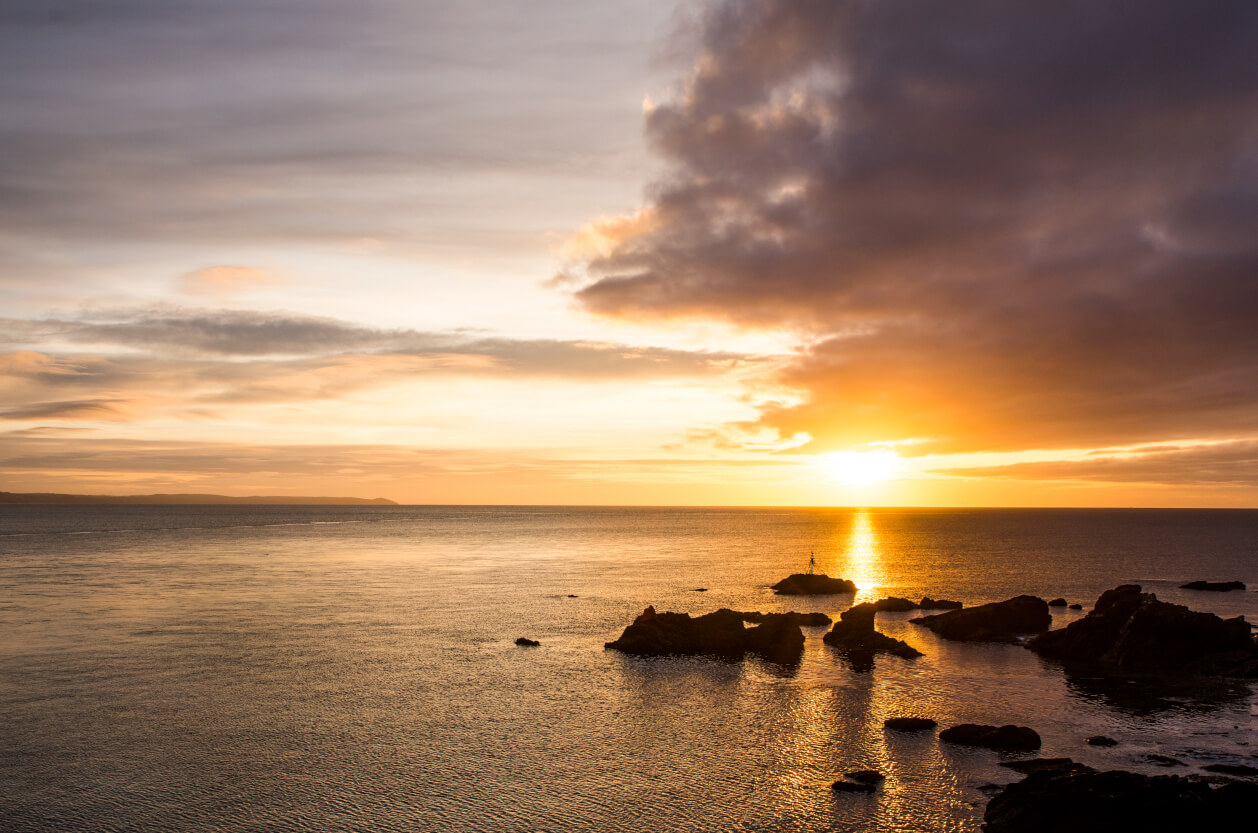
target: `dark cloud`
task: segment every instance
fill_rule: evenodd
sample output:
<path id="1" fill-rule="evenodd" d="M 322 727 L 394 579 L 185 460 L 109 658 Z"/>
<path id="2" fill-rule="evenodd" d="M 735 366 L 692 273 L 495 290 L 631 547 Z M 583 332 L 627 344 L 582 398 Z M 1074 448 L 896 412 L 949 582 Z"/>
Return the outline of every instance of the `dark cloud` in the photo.
<path id="1" fill-rule="evenodd" d="M 1122 444 L 1180 438 L 1258 436 L 1258 95 L 1258 4 L 1222 0 L 1152 0 L 1140 3 L 892 0 L 754 0 L 712 4 L 700 28 L 702 54 L 683 94 L 649 113 L 646 135 L 671 168 L 649 191 L 649 228 L 635 228 L 586 265 L 589 283 L 575 295 L 588 311 L 633 319 L 694 316 L 799 330 L 808 344 L 780 380 L 806 394 L 807 402 L 767 408 L 761 423 L 789 435 L 804 430 L 817 438 L 812 450 L 874 440 L 930 439 L 908 450 L 925 452 Z"/>
<path id="2" fill-rule="evenodd" d="M 0 410 L 0 420 L 38 420 L 45 419 L 68 420 L 112 420 L 121 418 L 123 414 L 117 401 L 101 400 L 74 400 L 31 403 L 22 407 L 4 410 Z"/>
<path id="3" fill-rule="evenodd" d="M 1135 454 L 1068 461 L 1032 462 L 1000 466 L 940 469 L 938 473 L 956 476 L 1032 480 L 1069 480 L 1123 483 L 1169 483 L 1258 487 L 1258 441 L 1237 441 L 1197 447 L 1143 449 Z"/>
<path id="4" fill-rule="evenodd" d="M 242 310 L 194 310 L 172 307 L 94 313 L 80 318 L 34 319 L 0 319 L 0 343 L 27 349 L 0 361 L 0 374 L 34 376 L 53 382 L 107 373 L 107 360 L 97 356 L 52 358 L 33 352 L 50 344 L 76 344 L 116 351 L 121 348 L 145 351 L 145 357 L 177 355 L 240 358 L 285 356 L 319 358 L 354 353 L 408 356 L 461 356 L 491 360 L 490 369 L 530 374 L 601 378 L 640 375 L 681 375 L 713 372 L 753 358 L 726 352 L 677 350 L 599 342 L 508 338 L 368 327 L 335 319 L 286 313 Z"/>

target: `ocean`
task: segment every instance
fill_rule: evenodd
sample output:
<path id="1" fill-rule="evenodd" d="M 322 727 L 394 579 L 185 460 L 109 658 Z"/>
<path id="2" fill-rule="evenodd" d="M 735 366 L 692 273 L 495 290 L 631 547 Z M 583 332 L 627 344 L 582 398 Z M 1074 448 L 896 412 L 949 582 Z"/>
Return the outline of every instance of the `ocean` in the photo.
<path id="1" fill-rule="evenodd" d="M 0 506 L 0 829 L 11 831 L 978 831 L 991 787 L 1020 777 L 998 764 L 1019 756 L 941 744 L 933 734 L 895 735 L 882 727 L 885 717 L 920 714 L 940 722 L 1018 723 L 1039 731 L 1046 756 L 1068 756 L 1098 768 L 1164 773 L 1144 757 L 1152 753 L 1180 758 L 1186 775 L 1209 763 L 1257 763 L 1258 701 L 1244 688 L 1207 704 L 1184 698 L 1135 705 L 1016 646 L 949 643 L 908 622 L 913 613 L 879 613 L 878 629 L 923 651 L 916 661 L 881 655 L 871 671 L 854 670 L 811 629 L 799 667 L 697 658 L 641 659 L 604 649 L 645 606 L 697 614 L 717 609 L 839 612 L 855 601 L 930 595 L 976 604 L 1026 593 L 1084 603 L 1085 612 L 1054 609 L 1055 628 L 1082 616 L 1104 589 L 1137 582 L 1163 599 L 1230 616 L 1258 617 L 1258 593 L 1193 593 L 1177 586 L 1192 579 L 1239 579 L 1258 589 L 1258 511 L 934 510 L 405 507 L 51 506 Z M 806 567 L 812 553 L 820 571 L 857 582 L 857 596 L 775 597 L 767 586 Z M 869 768 L 888 776 L 874 795 L 835 794 L 828 785 L 845 772 Z M 1086 745 L 1094 733 L 1119 740 L 1111 749 Z M 521 635 L 541 641 L 536 649 L 515 646 Z"/>

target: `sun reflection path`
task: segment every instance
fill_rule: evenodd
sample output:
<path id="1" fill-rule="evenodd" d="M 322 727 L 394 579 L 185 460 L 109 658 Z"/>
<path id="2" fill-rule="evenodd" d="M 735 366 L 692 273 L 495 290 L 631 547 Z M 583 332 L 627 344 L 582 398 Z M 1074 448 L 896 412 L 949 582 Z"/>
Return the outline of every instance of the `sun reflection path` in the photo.
<path id="1" fill-rule="evenodd" d="M 852 524 L 843 557 L 846 562 L 838 573 L 842 577 L 852 580 L 858 588 L 857 600 L 879 599 L 879 591 L 886 583 L 886 573 L 883 563 L 883 556 L 871 514 L 865 510 L 853 515 Z"/>

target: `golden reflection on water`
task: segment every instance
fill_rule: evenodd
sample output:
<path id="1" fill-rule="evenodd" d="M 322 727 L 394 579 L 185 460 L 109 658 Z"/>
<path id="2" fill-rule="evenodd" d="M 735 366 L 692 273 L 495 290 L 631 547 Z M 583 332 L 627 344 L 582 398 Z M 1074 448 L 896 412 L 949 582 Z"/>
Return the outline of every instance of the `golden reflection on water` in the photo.
<path id="1" fill-rule="evenodd" d="M 841 561 L 844 565 L 837 575 L 854 581 L 858 589 L 857 600 L 880 599 L 879 592 L 886 581 L 884 558 L 872 515 L 867 511 L 860 511 L 852 516 L 852 523 Z"/>

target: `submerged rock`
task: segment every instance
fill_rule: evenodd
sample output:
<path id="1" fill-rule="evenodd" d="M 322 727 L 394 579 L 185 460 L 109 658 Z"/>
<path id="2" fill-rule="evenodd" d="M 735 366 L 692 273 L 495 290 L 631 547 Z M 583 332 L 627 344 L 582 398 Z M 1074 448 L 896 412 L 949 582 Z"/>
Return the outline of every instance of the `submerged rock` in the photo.
<path id="1" fill-rule="evenodd" d="M 1032 751 L 1041 748 L 1041 738 L 1033 729 L 1014 725 L 995 726 L 979 724 L 960 724 L 940 731 L 939 737 L 942 741 L 1006 751 Z"/>
<path id="2" fill-rule="evenodd" d="M 1082 610 L 1084 606 L 1080 603 L 1073 603 L 1068 606 L 1070 610 Z"/>
<path id="3" fill-rule="evenodd" d="M 1048 606 L 1053 607 L 1064 607 L 1068 604 L 1066 598 L 1059 597 L 1047 602 Z"/>
<path id="4" fill-rule="evenodd" d="M 930 629 L 947 639 L 964 641 L 1015 642 L 1018 634 L 1037 633 L 1047 630 L 1052 621 L 1045 600 L 1029 595 L 1021 595 L 1001 602 L 996 602 L 935 615 L 919 617 L 909 621 Z"/>
<path id="5" fill-rule="evenodd" d="M 919 609 L 919 605 L 911 600 L 899 597 L 887 597 L 874 602 L 873 604 L 876 611 L 882 611 L 895 612 L 913 610 Z"/>
<path id="6" fill-rule="evenodd" d="M 827 615 L 819 612 L 807 613 L 790 612 L 786 613 L 764 613 L 756 611 L 749 612 L 733 611 L 746 622 L 753 623 L 761 623 L 777 617 L 782 617 L 802 627 L 819 627 L 831 625 L 832 619 Z"/>
<path id="7" fill-rule="evenodd" d="M 1123 771 L 1097 772 L 1044 770 L 1008 786 L 990 800 L 984 815 L 986 833 L 1056 833 L 1063 830 L 1078 833 L 1099 833 L 1103 831 L 1141 831 L 1145 833 L 1166 833 L 1190 830 L 1228 830 L 1253 819 L 1258 800 L 1258 785 L 1237 782 L 1214 789 L 1207 784 L 1174 776 L 1147 776 Z"/>
<path id="8" fill-rule="evenodd" d="M 797 662 L 802 654 L 805 638 L 798 625 L 785 614 L 766 614 L 763 623 L 754 628 L 745 628 L 740 613 L 726 609 L 692 618 L 686 613 L 657 613 L 652 606 L 648 608 L 629 625 L 617 640 L 606 643 L 604 647 L 642 656 L 683 655 L 706 655 L 737 660 L 748 652 L 759 654 L 775 662 L 788 663 Z"/>
<path id="9" fill-rule="evenodd" d="M 1246 586 L 1243 582 L 1235 581 L 1209 582 L 1211 581 L 1196 580 L 1179 586 L 1182 589 L 1186 589 L 1202 591 L 1225 592 L 1236 590 L 1245 590 Z"/>
<path id="10" fill-rule="evenodd" d="M 819 595 L 855 593 L 857 589 L 853 582 L 845 579 L 833 578 L 823 574 L 799 573 L 782 580 L 771 587 L 778 595 Z"/>
<path id="11" fill-rule="evenodd" d="M 1251 633 L 1251 626 L 1241 617 L 1225 620 L 1213 614 L 1193 611 L 1184 606 L 1159 601 L 1155 595 L 1142 593 L 1139 585 L 1123 585 L 1103 593 L 1087 616 L 1062 629 L 1043 634 L 1030 641 L 1026 647 L 1038 654 L 1077 666 L 1082 664 L 1110 673 L 1170 673 L 1258 677 L 1258 647 Z"/>
<path id="12" fill-rule="evenodd" d="M 1154 753 L 1145 755 L 1145 760 L 1156 765 L 1164 767 L 1174 767 L 1187 766 L 1184 762 L 1176 758 Z"/>
<path id="13" fill-rule="evenodd" d="M 1112 747 L 1117 745 L 1118 741 L 1110 737 L 1101 735 L 1088 737 L 1086 741 L 1089 745 L 1103 747 Z"/>
<path id="14" fill-rule="evenodd" d="M 1203 770 L 1214 773 L 1241 776 L 1258 776 L 1258 767 L 1241 764 L 1211 764 L 1202 767 Z"/>
<path id="15" fill-rule="evenodd" d="M 862 770 L 858 771 L 846 773 L 844 777 L 849 780 L 864 784 L 871 784 L 875 785 L 885 780 L 885 776 L 874 770 Z"/>
<path id="16" fill-rule="evenodd" d="M 532 647 L 541 646 L 539 641 L 523 637 L 515 639 L 516 646 Z"/>
<path id="17" fill-rule="evenodd" d="M 1000 766 L 1025 774 L 1044 771 L 1057 773 L 1076 772 L 1096 772 L 1093 768 L 1076 762 L 1069 758 L 1038 758 L 1030 760 L 1007 762 L 1002 762 Z"/>
<path id="18" fill-rule="evenodd" d="M 837 780 L 830 787 L 837 792 L 864 793 L 874 793 L 876 790 L 876 784 L 872 784 L 846 780 Z"/>
<path id="19" fill-rule="evenodd" d="M 934 599 L 930 597 L 924 597 L 919 604 L 920 609 L 957 610 L 964 608 L 963 602 L 945 599 Z"/>
<path id="20" fill-rule="evenodd" d="M 915 717 L 895 717 L 884 720 L 884 727 L 891 730 L 910 732 L 921 731 L 934 728 L 938 725 L 934 719 Z"/>
<path id="21" fill-rule="evenodd" d="M 921 652 L 904 642 L 887 636 L 877 631 L 874 626 L 875 604 L 863 603 L 841 613 L 840 621 L 823 638 L 824 642 L 848 654 L 857 670 L 868 670 L 876 653 L 888 653 L 905 658 L 913 658 L 922 656 Z"/>

